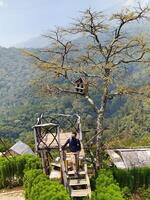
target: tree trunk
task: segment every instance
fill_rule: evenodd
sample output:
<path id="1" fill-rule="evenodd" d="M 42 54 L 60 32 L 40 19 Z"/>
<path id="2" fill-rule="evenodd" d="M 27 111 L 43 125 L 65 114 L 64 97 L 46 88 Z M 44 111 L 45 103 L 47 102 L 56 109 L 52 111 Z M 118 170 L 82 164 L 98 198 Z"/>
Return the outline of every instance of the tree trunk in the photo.
<path id="1" fill-rule="evenodd" d="M 98 170 L 101 166 L 100 151 L 100 136 L 102 135 L 97 135 L 96 142 L 96 169 Z M 102 124 L 103 123 L 99 121 L 102 121 L 100 119 L 100 117 L 101 119 L 100 114 L 98 114 L 96 124 L 96 134 L 99 134 L 101 129 L 100 128 Z"/>
<path id="2" fill-rule="evenodd" d="M 102 136 L 103 136 L 104 126 L 104 116 L 107 102 L 108 98 L 108 86 L 106 83 L 105 87 L 101 102 L 101 106 L 97 115 L 96 128 L 96 132 L 97 136 L 96 141 L 96 166 L 97 170 L 101 168 L 102 168 L 103 152 L 103 148 L 102 150 L 103 145 Z"/>

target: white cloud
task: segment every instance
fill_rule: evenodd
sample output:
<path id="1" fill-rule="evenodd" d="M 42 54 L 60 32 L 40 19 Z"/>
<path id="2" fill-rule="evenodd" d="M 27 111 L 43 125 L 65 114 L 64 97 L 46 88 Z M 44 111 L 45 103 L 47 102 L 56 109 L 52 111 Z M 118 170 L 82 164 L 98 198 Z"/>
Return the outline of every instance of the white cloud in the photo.
<path id="1" fill-rule="evenodd" d="M 7 3 L 6 0 L 0 0 L 0 8 L 7 7 Z"/>
<path id="2" fill-rule="evenodd" d="M 142 5 L 149 4 L 150 2 L 150 0 L 127 0 L 124 4 L 125 7 L 132 6 L 136 5 L 138 2 Z"/>
<path id="3" fill-rule="evenodd" d="M 134 0 L 127 0 L 124 4 L 124 6 L 133 6 L 135 2 Z"/>
<path id="4" fill-rule="evenodd" d="M 3 7 L 4 5 L 4 1 L 2 0 L 0 0 L 0 7 Z"/>

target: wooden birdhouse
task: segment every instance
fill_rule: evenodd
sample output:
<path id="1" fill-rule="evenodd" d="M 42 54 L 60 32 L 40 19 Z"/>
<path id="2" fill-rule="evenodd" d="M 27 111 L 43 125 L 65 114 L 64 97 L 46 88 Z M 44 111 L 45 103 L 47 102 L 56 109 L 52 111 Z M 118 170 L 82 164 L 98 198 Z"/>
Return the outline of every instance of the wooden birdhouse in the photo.
<path id="1" fill-rule="evenodd" d="M 88 93 L 88 82 L 83 78 L 79 78 L 79 79 L 75 81 L 75 86 L 76 84 L 75 89 L 78 94 L 85 95 Z"/>

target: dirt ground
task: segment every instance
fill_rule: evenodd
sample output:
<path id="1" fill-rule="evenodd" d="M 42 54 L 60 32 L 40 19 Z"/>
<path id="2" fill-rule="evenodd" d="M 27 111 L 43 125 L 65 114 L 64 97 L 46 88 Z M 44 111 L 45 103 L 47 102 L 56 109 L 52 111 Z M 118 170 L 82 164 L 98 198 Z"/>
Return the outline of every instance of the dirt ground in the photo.
<path id="1" fill-rule="evenodd" d="M 18 187 L 14 189 L 2 190 L 0 190 L 0 200 L 25 200 L 24 195 L 23 188 L 19 187 Z"/>

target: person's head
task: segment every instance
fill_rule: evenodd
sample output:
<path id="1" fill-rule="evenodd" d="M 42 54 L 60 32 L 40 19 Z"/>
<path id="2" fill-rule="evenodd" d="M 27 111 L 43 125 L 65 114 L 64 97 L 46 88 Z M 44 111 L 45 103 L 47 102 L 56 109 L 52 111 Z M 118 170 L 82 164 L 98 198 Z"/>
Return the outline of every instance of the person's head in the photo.
<path id="1" fill-rule="evenodd" d="M 72 132 L 72 138 L 76 138 L 77 136 L 77 132 L 73 131 L 75 132 Z"/>

